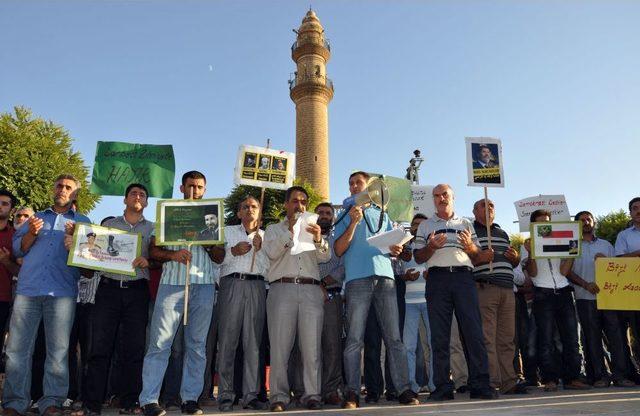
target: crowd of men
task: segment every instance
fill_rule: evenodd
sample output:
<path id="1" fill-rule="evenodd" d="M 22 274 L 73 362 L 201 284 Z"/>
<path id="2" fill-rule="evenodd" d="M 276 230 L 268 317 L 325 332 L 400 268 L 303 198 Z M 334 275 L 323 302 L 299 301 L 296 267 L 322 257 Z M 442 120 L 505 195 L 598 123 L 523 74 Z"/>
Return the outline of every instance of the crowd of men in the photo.
<path id="1" fill-rule="evenodd" d="M 285 191 L 286 218 L 261 230 L 261 203 L 251 195 L 243 198 L 235 211 L 240 224 L 224 228 L 224 245 L 157 246 L 153 223 L 144 217 L 148 194 L 145 184 L 133 183 L 126 188 L 123 215 L 105 218 L 101 225 L 141 234 L 141 255 L 134 260 L 135 276 L 83 269 L 66 265 L 76 223 L 92 222 L 77 211 L 75 199 L 80 183 L 71 175 L 61 175 L 54 182 L 52 207 L 40 212 L 17 206 L 14 195 L 0 189 L 0 328 L 7 328 L 5 379 L 2 399 L 3 415 L 16 416 L 30 412 L 58 416 L 69 406 L 72 416 L 99 416 L 105 402 L 117 403 L 121 415 L 161 416 L 178 407 L 185 415 L 203 414 L 202 406 L 216 405 L 224 413 L 238 406 L 258 410 L 284 411 L 295 405 L 315 410 L 327 405 L 351 409 L 359 407 L 362 393 L 366 403 L 377 403 L 383 395 L 404 405 L 417 405 L 420 392 L 430 392 L 427 400 L 446 401 L 467 390 L 471 399 L 496 399 L 500 395 L 527 394 L 527 387 L 544 385 L 544 390 L 631 387 L 640 384 L 640 313 L 596 309 L 595 258 L 640 255 L 640 197 L 630 200 L 631 225 L 618 235 L 615 246 L 595 235 L 595 218 L 589 211 L 579 211 L 574 220 L 582 222 L 582 254 L 576 259 L 531 259 L 527 240 L 523 254 L 511 247 L 508 234 L 493 222 L 496 210 L 492 201 L 481 199 L 473 205 L 474 222 L 455 213 L 453 188 L 443 183 L 432 189 L 436 214 L 430 218 L 417 213 L 410 224 L 413 240 L 381 250 L 368 243 L 367 238 L 398 226 L 376 205 L 347 207 L 338 217 L 329 201 L 317 205 L 318 222 L 304 227 L 313 240 L 313 249 L 293 254 L 295 224 L 308 207 L 309 196 L 303 187 L 294 186 Z M 207 187 L 204 174 L 192 170 L 183 175 L 180 190 L 185 199 L 203 199 Z M 366 172 L 354 172 L 348 179 L 351 196 L 364 191 L 370 178 Z M 531 222 L 553 221 L 549 211 L 537 210 L 531 216 Z M 382 341 L 386 349 L 385 368 L 381 368 Z M 188 300 L 184 296 L 187 277 L 189 281 Z M 212 396 L 217 379 L 217 400 Z M 183 320 L 187 301 L 187 325 Z"/>

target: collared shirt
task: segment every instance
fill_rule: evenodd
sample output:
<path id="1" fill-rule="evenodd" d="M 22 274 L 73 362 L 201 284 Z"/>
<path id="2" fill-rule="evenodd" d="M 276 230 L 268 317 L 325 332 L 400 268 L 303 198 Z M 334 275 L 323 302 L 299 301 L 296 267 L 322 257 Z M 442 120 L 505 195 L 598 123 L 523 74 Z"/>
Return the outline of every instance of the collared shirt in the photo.
<path id="1" fill-rule="evenodd" d="M 375 275 L 380 276 L 384 276 L 393 279 L 394 275 L 389 254 L 382 254 L 379 249 L 371 245 L 367 242 L 367 238 L 376 235 L 370 231 L 367 222 L 374 230 L 378 228 L 381 212 L 378 207 L 372 206 L 363 210 L 363 218 L 356 227 L 351 241 L 348 248 L 343 255 L 346 274 L 346 282 Z M 347 229 L 351 222 L 350 216 L 346 213 L 342 219 L 335 225 L 335 240 L 339 239 Z M 380 232 L 385 232 L 393 229 L 392 223 L 385 212 L 382 225 Z"/>
<path id="2" fill-rule="evenodd" d="M 189 272 L 190 284 L 214 284 L 219 274 L 219 268 L 214 264 L 206 250 L 200 245 L 192 245 L 190 249 L 191 255 L 190 267 Z M 163 264 L 163 270 L 160 285 L 185 285 L 186 281 L 186 265 L 175 261 L 168 261 Z M 177 251 L 183 249 L 187 249 L 187 246 L 165 246 L 166 250 L 172 250 Z"/>
<path id="3" fill-rule="evenodd" d="M 330 276 L 337 282 L 334 284 L 328 285 L 327 288 L 337 288 L 341 287 L 344 280 L 345 271 L 343 262 L 343 258 L 332 254 L 330 261 L 318 264 L 319 270 L 319 275 L 322 280 L 325 276 Z M 333 253 L 333 249 L 335 242 L 335 236 L 332 232 L 330 235 L 322 236 L 328 241 L 330 253 Z"/>
<path id="4" fill-rule="evenodd" d="M 136 224 L 130 224 L 123 215 L 109 220 L 104 223 L 104 226 L 114 228 L 132 233 L 139 233 L 141 236 L 141 256 L 149 259 L 149 245 L 151 236 L 154 235 L 154 231 L 155 223 L 146 220 L 143 216 Z M 136 276 L 134 277 L 121 274 L 103 272 L 103 276 L 116 280 L 121 280 L 130 281 L 142 279 L 149 279 L 149 273 L 148 268 L 135 268 Z"/>
<path id="5" fill-rule="evenodd" d="M 13 274 L 2 264 L 0 264 L 0 302 L 11 302 L 12 298 L 12 284 Z M 6 227 L 0 231 L 0 248 L 6 249 L 11 253 L 13 252 L 12 247 L 12 241 L 15 231 L 11 224 L 7 223 Z M 15 260 L 11 254 L 11 261 Z"/>
<path id="6" fill-rule="evenodd" d="M 561 259 L 556 258 L 552 259 L 543 258 L 545 259 L 535 259 L 537 266 L 537 276 L 531 278 L 534 286 L 536 287 L 552 289 L 560 289 L 568 286 L 569 282 L 567 278 L 560 273 L 560 269 Z"/>
<path id="7" fill-rule="evenodd" d="M 233 226 L 226 226 L 224 230 L 225 246 L 225 257 L 221 267 L 220 275 L 225 276 L 234 273 L 247 273 L 265 276 L 269 267 L 269 260 L 266 254 L 263 246 L 255 255 L 253 270 L 251 270 L 251 265 L 254 251 L 253 242 L 256 232 L 248 233 L 243 224 Z M 241 242 L 247 242 L 252 245 L 250 250 L 242 256 L 234 256 L 231 252 L 231 248 Z M 264 241 L 264 231 L 259 229 L 257 231 Z"/>
<path id="8" fill-rule="evenodd" d="M 494 259 L 491 265 L 488 263 L 475 267 L 473 273 L 476 280 L 482 279 L 489 281 L 497 286 L 509 288 L 513 288 L 514 278 L 513 266 L 505 256 L 504 253 L 510 246 L 510 240 L 507 233 L 501 229 L 498 224 L 493 223 L 491 226 L 491 242 L 494 253 Z M 478 240 L 482 250 L 487 250 L 489 247 L 489 241 L 486 226 L 476 221 L 474 225 L 477 234 Z"/>
<path id="9" fill-rule="evenodd" d="M 405 302 L 408 303 L 426 303 L 425 293 L 426 283 L 424 279 L 424 273 L 426 270 L 426 264 L 417 264 L 413 255 L 413 250 L 415 247 L 415 240 L 408 245 L 408 247 L 412 254 L 411 260 L 403 262 L 403 272 L 406 273 L 409 269 L 413 269 L 414 272 L 419 272 L 420 276 L 414 281 L 406 281 Z"/>
<path id="10" fill-rule="evenodd" d="M 320 281 L 318 263 L 329 261 L 331 257 L 328 242 L 323 238 L 321 242 L 316 244 L 316 249 L 312 251 L 308 251 L 295 255 L 291 255 L 290 251 L 293 244 L 292 235 L 289 229 L 289 221 L 286 219 L 276 224 L 272 224 L 267 227 L 264 240 L 263 247 L 270 261 L 270 266 L 267 277 L 270 283 L 283 277 L 297 277 L 312 278 Z"/>
<path id="11" fill-rule="evenodd" d="M 595 237 L 593 241 L 582 240 L 581 255 L 575 259 L 572 267 L 572 271 L 588 283 L 595 282 L 595 255 L 601 253 L 608 257 L 614 257 L 614 248 L 607 240 Z M 595 300 L 596 296 L 580 286 L 573 284 L 575 292 L 575 299 Z"/>
<path id="12" fill-rule="evenodd" d="M 443 247 L 435 251 L 431 258 L 427 262 L 427 270 L 431 267 L 437 267 L 462 266 L 473 267 L 471 260 L 458 241 L 458 236 L 460 232 L 467 230 L 471 233 L 471 237 L 474 243 L 478 246 L 478 241 L 475 230 L 472 223 L 468 219 L 454 215 L 449 219 L 443 219 L 435 215 L 426 220 L 421 222 L 416 233 L 415 249 L 420 249 L 427 246 L 428 240 L 432 232 L 436 234 L 444 233 L 447 239 Z"/>
<path id="13" fill-rule="evenodd" d="M 64 214 L 57 213 L 50 208 L 39 212 L 34 215 L 43 220 L 44 224 L 30 249 L 25 252 L 21 251 L 22 238 L 30 231 L 28 226 L 21 227 L 17 230 L 13 240 L 13 252 L 15 257 L 23 257 L 23 263 L 18 277 L 17 294 L 30 297 L 41 296 L 68 297 L 76 297 L 78 289 L 77 283 L 81 273 L 77 267 L 67 266 L 68 252 L 64 246 L 65 224 L 70 221 L 91 224 L 89 218 L 70 209 Z"/>
<path id="14" fill-rule="evenodd" d="M 617 237 L 615 244 L 615 255 L 618 256 L 640 250 L 640 229 L 632 225 L 632 226 L 620 232 Z"/>

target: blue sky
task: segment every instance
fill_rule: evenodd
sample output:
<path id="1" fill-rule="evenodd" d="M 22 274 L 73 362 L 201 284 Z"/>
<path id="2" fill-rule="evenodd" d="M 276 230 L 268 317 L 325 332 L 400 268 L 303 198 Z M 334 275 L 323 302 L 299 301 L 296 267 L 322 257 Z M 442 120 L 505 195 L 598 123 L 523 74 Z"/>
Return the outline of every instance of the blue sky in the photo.
<path id="1" fill-rule="evenodd" d="M 426 160 L 421 171 L 422 184 L 450 183 L 456 189 L 458 213 L 470 216 L 473 202 L 482 197 L 482 189 L 466 187 L 464 136 L 490 136 L 502 138 L 506 187 L 488 191 L 497 208 L 497 221 L 510 231 L 517 231 L 514 200 L 538 194 L 565 194 L 572 213 L 585 208 L 599 214 L 626 207 L 628 200 L 639 194 L 638 150 L 640 127 L 640 2 L 628 1 L 316 1 L 312 4 L 333 47 L 327 70 L 335 85 L 335 96 L 329 107 L 332 201 L 339 202 L 347 195 L 347 174 L 358 168 L 402 177 L 414 149 L 421 149 Z M 89 167 L 93 164 L 97 140 L 175 145 L 177 180 L 186 169 L 202 170 L 209 178 L 208 197 L 225 197 L 233 185 L 233 163 L 240 144 L 264 145 L 269 137 L 274 148 L 295 151 L 295 113 L 286 82 L 295 69 L 289 49 L 310 2 L 288 1 L 4 1 L 0 3 L 0 111 L 11 111 L 16 104 L 30 107 L 35 114 L 66 126 Z M 121 212 L 123 198 L 107 196 L 90 215 L 94 221 Z"/>

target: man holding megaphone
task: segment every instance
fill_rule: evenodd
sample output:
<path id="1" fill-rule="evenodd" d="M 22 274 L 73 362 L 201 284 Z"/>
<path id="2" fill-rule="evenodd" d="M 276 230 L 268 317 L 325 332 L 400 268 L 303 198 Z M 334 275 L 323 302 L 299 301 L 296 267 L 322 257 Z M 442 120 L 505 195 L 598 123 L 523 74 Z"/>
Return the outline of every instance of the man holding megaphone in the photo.
<path id="1" fill-rule="evenodd" d="M 346 380 L 346 393 L 342 408 L 349 409 L 359 407 L 360 375 L 360 363 L 366 320 L 372 302 L 374 303 L 386 347 L 389 354 L 391 376 L 397 391 L 402 392 L 398 399 L 401 404 L 419 404 L 410 386 L 406 351 L 400 336 L 398 312 L 394 275 L 389 255 L 381 253 L 379 249 L 369 244 L 366 239 L 381 231 L 389 231 L 393 228 L 389 217 L 376 206 L 365 202 L 370 201 L 376 202 L 375 190 L 377 186 L 371 186 L 370 176 L 366 172 L 358 171 L 349 176 L 349 187 L 351 198 L 345 199 L 345 209 L 349 210 L 347 215 L 336 224 L 334 252 L 338 256 L 343 256 L 346 274 L 345 287 L 348 332 L 344 353 L 344 361 Z M 389 246 L 390 255 L 397 256 L 402 252 L 402 245 Z M 380 201 L 384 206 L 384 188 L 379 186 Z"/>

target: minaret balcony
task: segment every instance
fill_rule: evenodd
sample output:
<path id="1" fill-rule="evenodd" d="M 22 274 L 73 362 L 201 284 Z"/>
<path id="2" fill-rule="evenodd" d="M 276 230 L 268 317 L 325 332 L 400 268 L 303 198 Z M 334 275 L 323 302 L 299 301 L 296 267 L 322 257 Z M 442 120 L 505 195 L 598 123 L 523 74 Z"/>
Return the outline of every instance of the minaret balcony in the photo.
<path id="1" fill-rule="evenodd" d="M 327 100 L 331 100 L 334 93 L 334 86 L 332 80 L 322 75 L 307 75 L 309 76 L 292 75 L 288 82 L 289 83 L 290 95 L 295 102 L 295 98 L 310 93 L 319 93 L 326 96 Z"/>

